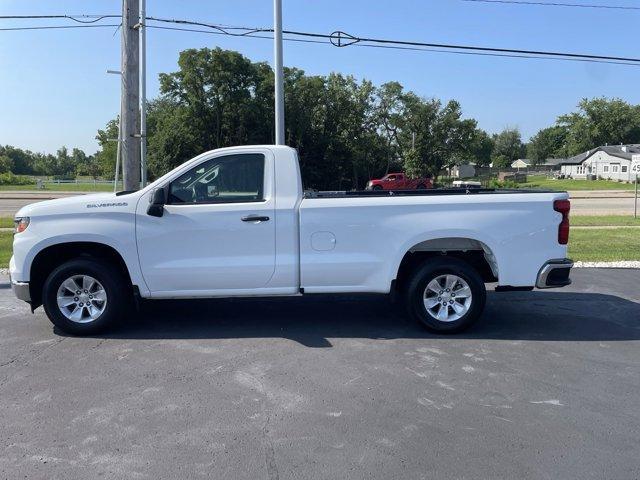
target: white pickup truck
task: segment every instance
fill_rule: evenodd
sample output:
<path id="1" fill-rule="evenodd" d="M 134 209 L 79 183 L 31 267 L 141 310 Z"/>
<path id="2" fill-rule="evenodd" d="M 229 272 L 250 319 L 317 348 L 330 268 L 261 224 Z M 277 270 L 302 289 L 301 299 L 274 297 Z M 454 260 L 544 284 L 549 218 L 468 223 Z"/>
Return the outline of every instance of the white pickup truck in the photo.
<path id="1" fill-rule="evenodd" d="M 444 333 L 460 332 L 481 315 L 485 303 L 487 282 L 497 282 L 496 290 L 546 288 L 568 285 L 572 262 L 566 258 L 569 227 L 569 203 L 567 193 L 473 189 L 304 193 L 296 150 L 280 146 L 249 146 L 215 150 L 199 155 L 139 191 L 78 196 L 36 203 L 22 208 L 17 214 L 10 273 L 13 292 L 34 309 L 42 304 L 50 320 L 62 330 L 75 334 L 93 334 L 130 315 L 138 299 L 262 296 L 295 296 L 300 294 L 370 292 L 396 295 L 406 303 L 409 314 L 433 331 Z"/>

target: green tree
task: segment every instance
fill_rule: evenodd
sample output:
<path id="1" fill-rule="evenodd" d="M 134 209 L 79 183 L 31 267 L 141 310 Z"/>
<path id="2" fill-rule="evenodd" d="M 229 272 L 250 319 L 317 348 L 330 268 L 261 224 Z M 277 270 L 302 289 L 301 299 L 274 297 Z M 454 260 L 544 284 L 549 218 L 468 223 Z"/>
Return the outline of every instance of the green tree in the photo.
<path id="1" fill-rule="evenodd" d="M 67 147 L 64 146 L 57 150 L 56 159 L 53 171 L 53 175 L 64 178 L 75 178 L 75 165 L 72 156 L 69 155 Z"/>
<path id="2" fill-rule="evenodd" d="M 488 166 L 491 162 L 491 157 L 493 152 L 494 146 L 493 138 L 483 130 L 479 129 L 476 129 L 471 141 L 469 149 L 471 161 L 472 161 L 478 166 Z"/>
<path id="3" fill-rule="evenodd" d="M 7 155 L 2 154 L 1 156 L 0 154 L 0 173 L 7 173 L 12 172 L 12 171 L 14 164 L 13 165 L 13 160 Z"/>
<path id="4" fill-rule="evenodd" d="M 475 120 L 462 118 L 461 105 L 453 100 L 444 104 L 436 99 L 426 99 L 404 89 L 398 82 L 390 82 L 377 87 L 370 82 L 335 73 L 325 76 L 312 76 L 297 68 L 285 68 L 285 142 L 298 150 L 304 187 L 320 189 L 339 189 L 362 188 L 368 179 L 380 176 L 392 169 L 406 168 L 410 176 L 437 175 L 443 168 L 459 162 L 488 163 L 493 147 L 493 140 L 479 128 Z M 253 62 L 236 52 L 206 48 L 186 50 L 180 53 L 177 71 L 160 75 L 161 95 L 149 103 L 147 128 L 148 156 L 151 178 L 159 176 L 190 158 L 210 149 L 235 145 L 272 143 L 274 136 L 273 101 L 273 72 L 267 63 Z M 96 159 L 103 167 L 103 174 L 112 174 L 114 168 L 116 143 L 106 141 L 117 136 L 117 124 L 113 120 L 97 136 L 100 146 Z"/>
<path id="5" fill-rule="evenodd" d="M 517 128 L 507 128 L 498 134 L 494 135 L 493 162 L 494 166 L 502 168 L 506 168 L 511 165 L 512 162 L 524 155 L 524 146 L 521 139 L 521 134 Z"/>
<path id="6" fill-rule="evenodd" d="M 477 126 L 475 120 L 463 120 L 460 105 L 457 101 L 450 101 L 444 106 L 436 99 L 423 99 L 412 93 L 407 93 L 403 99 L 405 106 L 401 128 L 396 135 L 399 140 L 399 145 L 405 159 L 405 167 L 409 175 L 414 177 L 426 175 L 437 176 L 444 167 L 449 167 L 455 164 L 469 161 L 473 155 L 471 149 Z M 414 148 L 416 150 L 409 155 L 409 150 Z"/>
<path id="7" fill-rule="evenodd" d="M 558 117 L 557 124 L 561 127 L 566 129 L 567 133 L 563 153 L 568 156 L 577 154 L 605 144 L 625 144 L 640 143 L 640 105 L 631 105 L 620 99 L 609 99 L 603 98 L 583 99 L 578 105 L 578 111 Z"/>
<path id="8" fill-rule="evenodd" d="M 499 155 L 495 155 L 492 159 L 493 167 L 502 169 L 505 168 L 510 168 L 511 166 L 512 160 L 502 154 L 497 154 Z"/>
<path id="9" fill-rule="evenodd" d="M 547 159 L 562 156 L 564 152 L 568 131 L 566 127 L 557 125 L 540 130 L 536 135 L 532 137 L 530 141 L 527 145 L 527 156 L 535 164 L 539 164 L 544 163 Z"/>
<path id="10" fill-rule="evenodd" d="M 0 154 L 9 158 L 12 162 L 12 172 L 16 174 L 26 175 L 35 173 L 35 163 L 38 155 L 28 150 L 23 150 L 9 145 L 3 146 L 5 147 L 0 146 L 1 151 Z"/>
<path id="11" fill-rule="evenodd" d="M 100 149 L 94 156 L 94 162 L 99 166 L 100 174 L 103 178 L 114 179 L 118 141 L 118 119 L 114 119 L 109 121 L 104 129 L 99 129 L 95 138 L 98 142 Z"/>

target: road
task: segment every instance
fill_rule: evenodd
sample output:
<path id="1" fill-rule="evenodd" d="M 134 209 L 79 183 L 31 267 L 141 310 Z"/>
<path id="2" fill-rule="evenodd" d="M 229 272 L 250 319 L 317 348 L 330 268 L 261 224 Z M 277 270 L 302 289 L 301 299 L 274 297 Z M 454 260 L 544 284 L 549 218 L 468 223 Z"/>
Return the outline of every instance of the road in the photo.
<path id="1" fill-rule="evenodd" d="M 634 192 L 628 191 L 574 191 L 570 192 L 571 202 L 571 214 L 576 216 L 587 215 L 632 215 L 634 211 Z"/>
<path id="2" fill-rule="evenodd" d="M 78 192 L 51 192 L 29 191 L 0 191 L 0 217 L 13 217 L 18 210 L 24 206 L 35 202 L 64 197 L 78 195 Z"/>
<path id="3" fill-rule="evenodd" d="M 54 330 L 39 309 L 34 316 L 5 289 L 0 289 L 0 478 L 59 479 L 142 479 L 209 478 L 232 479 L 495 479 L 534 478 L 627 479 L 640 477 L 640 408 L 640 270 L 607 270 L 575 269 L 573 285 L 563 290 L 490 294 L 486 314 L 470 332 L 454 337 L 434 336 L 404 317 L 382 296 L 308 296 L 297 298 L 166 302 L 151 304 L 110 335 L 93 338 L 68 337 Z"/>

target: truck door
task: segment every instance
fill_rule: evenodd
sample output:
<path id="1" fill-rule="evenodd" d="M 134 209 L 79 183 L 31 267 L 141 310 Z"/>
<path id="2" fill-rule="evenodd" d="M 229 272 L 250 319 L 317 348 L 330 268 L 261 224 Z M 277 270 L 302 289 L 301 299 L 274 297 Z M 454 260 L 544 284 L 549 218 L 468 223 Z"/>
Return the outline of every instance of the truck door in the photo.
<path id="1" fill-rule="evenodd" d="M 254 153 L 223 154 L 204 160 L 168 183 L 168 199 L 161 217 L 146 215 L 147 203 L 142 201 L 138 204 L 136 230 L 139 259 L 144 279 L 152 293 L 164 292 L 180 294 L 207 295 L 219 290 L 260 288 L 267 285 L 275 269 L 275 232 L 274 163 L 272 153 L 258 150 Z"/>

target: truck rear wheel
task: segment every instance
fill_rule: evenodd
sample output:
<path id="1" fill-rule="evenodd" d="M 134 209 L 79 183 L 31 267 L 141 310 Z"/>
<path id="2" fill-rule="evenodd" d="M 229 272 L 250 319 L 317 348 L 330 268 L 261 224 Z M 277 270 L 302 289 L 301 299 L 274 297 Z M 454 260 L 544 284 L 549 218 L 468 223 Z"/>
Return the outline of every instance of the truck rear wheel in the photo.
<path id="1" fill-rule="evenodd" d="M 416 270 L 406 288 L 406 303 L 410 316 L 422 323 L 426 328 L 434 332 L 443 334 L 460 332 L 473 324 L 482 313 L 486 300 L 486 290 L 482 278 L 474 268 L 462 260 L 452 257 L 440 257 L 429 260 Z"/>
<path id="2" fill-rule="evenodd" d="M 129 301 L 125 281 L 117 270 L 107 263 L 96 259 L 86 258 L 79 258 L 65 263 L 53 270 L 44 283 L 42 296 L 44 309 L 48 317 L 55 326 L 68 333 L 76 335 L 91 335 L 101 332 L 116 323 Z"/>

